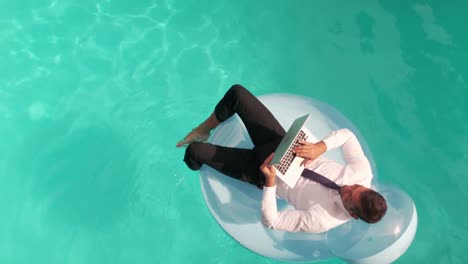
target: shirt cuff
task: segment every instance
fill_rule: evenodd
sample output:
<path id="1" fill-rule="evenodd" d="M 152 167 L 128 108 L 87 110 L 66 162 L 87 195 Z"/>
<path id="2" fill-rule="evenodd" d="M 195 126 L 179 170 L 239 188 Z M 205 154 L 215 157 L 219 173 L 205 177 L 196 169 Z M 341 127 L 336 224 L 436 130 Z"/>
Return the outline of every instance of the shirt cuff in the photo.
<path id="1" fill-rule="evenodd" d="M 336 136 L 337 132 L 335 131 L 331 132 L 326 138 L 322 140 L 326 145 L 327 147 L 327 151 L 333 149 L 337 147 L 337 143 Z"/>
<path id="2" fill-rule="evenodd" d="M 263 201 L 276 201 L 276 193 L 277 185 L 273 185 L 275 186 L 268 187 L 264 186 L 263 189 Z"/>
<path id="3" fill-rule="evenodd" d="M 323 140 L 327 147 L 327 151 L 336 148 L 343 146 L 346 142 L 353 134 L 350 130 L 345 128 L 346 129 L 341 129 L 333 131 Z"/>

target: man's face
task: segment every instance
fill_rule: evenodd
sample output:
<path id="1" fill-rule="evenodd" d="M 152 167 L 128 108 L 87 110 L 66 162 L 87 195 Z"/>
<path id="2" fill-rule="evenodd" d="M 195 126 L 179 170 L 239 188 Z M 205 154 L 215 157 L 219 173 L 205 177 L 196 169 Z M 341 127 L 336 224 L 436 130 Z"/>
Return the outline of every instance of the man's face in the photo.
<path id="1" fill-rule="evenodd" d="M 358 214 L 362 211 L 361 208 L 360 201 L 361 197 L 361 193 L 362 193 L 369 190 L 369 189 L 361 185 L 356 184 L 354 185 L 347 185 L 343 186 L 340 190 L 340 194 L 344 207 L 353 218 L 358 219 Z"/>

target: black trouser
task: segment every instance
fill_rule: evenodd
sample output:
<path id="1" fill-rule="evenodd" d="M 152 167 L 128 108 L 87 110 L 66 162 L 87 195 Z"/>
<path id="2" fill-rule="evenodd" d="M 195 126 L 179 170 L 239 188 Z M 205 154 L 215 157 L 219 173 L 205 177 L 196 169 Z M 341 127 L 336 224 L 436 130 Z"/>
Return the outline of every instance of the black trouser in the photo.
<path id="1" fill-rule="evenodd" d="M 222 122 L 226 120 L 234 114 L 237 113 L 243 122 L 254 145 L 254 149 L 249 149 L 233 148 L 215 145 L 209 143 L 195 142 L 190 144 L 186 150 L 184 160 L 188 167 L 193 170 L 198 170 L 204 164 L 205 164 L 228 176 L 244 181 L 262 188 L 265 181 L 264 176 L 259 168 L 262 163 L 271 153 L 275 151 L 285 134 L 285 131 L 269 110 L 254 96 L 250 92 L 240 85 L 233 85 L 215 107 L 215 115 L 218 121 Z"/>

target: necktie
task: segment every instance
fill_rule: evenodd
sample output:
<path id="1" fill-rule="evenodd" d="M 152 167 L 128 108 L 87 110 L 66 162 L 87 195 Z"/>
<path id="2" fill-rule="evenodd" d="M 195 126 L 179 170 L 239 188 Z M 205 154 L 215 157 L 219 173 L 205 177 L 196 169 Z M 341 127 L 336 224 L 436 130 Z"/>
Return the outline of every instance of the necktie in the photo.
<path id="1" fill-rule="evenodd" d="M 311 170 L 305 169 L 304 169 L 301 175 L 302 176 L 312 180 L 321 184 L 325 186 L 326 187 L 337 190 L 338 191 L 341 187 L 334 182 L 322 175 Z"/>

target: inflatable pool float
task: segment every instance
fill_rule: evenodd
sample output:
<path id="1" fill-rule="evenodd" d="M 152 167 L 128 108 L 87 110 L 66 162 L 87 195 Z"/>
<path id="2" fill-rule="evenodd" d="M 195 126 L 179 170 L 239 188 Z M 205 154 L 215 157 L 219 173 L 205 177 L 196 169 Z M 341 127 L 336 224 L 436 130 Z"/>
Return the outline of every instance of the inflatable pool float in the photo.
<path id="1" fill-rule="evenodd" d="M 261 209 L 262 191 L 253 186 L 226 176 L 205 165 L 200 169 L 200 176 L 201 188 L 207 205 L 213 216 L 225 231 L 242 245 L 254 252 L 269 258 L 286 261 L 303 262 L 319 261 L 337 257 L 352 263 L 389 263 L 396 260 L 405 252 L 412 242 L 417 228 L 417 215 L 416 208 L 411 198 L 399 188 L 378 183 L 374 161 L 366 143 L 352 123 L 331 106 L 310 98 L 286 94 L 274 94 L 257 97 L 270 110 L 284 128 L 288 129 L 296 117 L 311 113 L 312 117 L 307 126 L 316 139 L 322 139 L 332 131 L 341 128 L 347 128 L 353 131 L 359 140 L 363 149 L 371 164 L 374 175 L 372 188 L 379 192 L 386 198 L 388 207 L 386 215 L 379 223 L 370 225 L 362 221 L 353 219 L 335 228 L 321 234 L 305 233 L 295 233 L 273 230 L 264 227 L 261 223 Z M 231 147 L 252 148 L 253 145 L 247 132 L 239 117 L 235 115 L 217 127 L 208 140 L 210 143 Z M 325 157 L 344 163 L 344 159 L 339 148 L 325 153 Z M 292 207 L 282 200 L 278 200 L 278 210 L 283 210 Z"/>

